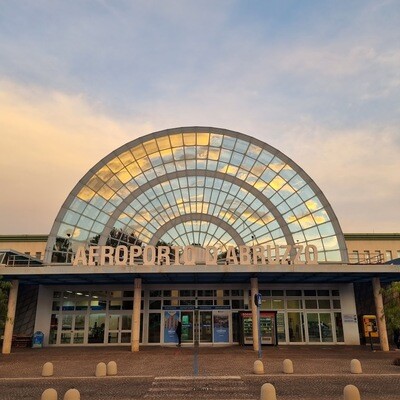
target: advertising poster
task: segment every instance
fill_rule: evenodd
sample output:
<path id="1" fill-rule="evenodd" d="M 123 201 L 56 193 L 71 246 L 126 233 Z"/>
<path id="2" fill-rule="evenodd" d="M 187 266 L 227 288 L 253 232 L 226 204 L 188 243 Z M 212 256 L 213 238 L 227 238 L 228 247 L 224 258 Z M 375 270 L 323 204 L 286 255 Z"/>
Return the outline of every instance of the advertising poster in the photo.
<path id="1" fill-rule="evenodd" d="M 219 311 L 214 311 L 213 320 L 214 318 L 214 342 L 229 342 L 229 317 L 228 312 L 221 310 L 217 310 Z"/>
<path id="2" fill-rule="evenodd" d="M 168 310 L 170 311 L 165 311 L 164 318 L 164 343 L 178 343 L 178 339 L 176 334 L 175 332 L 180 316 L 180 312 L 175 310 Z"/>

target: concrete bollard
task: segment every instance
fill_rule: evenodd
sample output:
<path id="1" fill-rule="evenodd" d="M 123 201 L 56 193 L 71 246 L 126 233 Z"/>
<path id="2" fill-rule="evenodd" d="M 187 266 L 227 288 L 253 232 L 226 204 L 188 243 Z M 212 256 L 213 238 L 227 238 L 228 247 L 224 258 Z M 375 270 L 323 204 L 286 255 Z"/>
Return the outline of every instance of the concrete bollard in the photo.
<path id="1" fill-rule="evenodd" d="M 105 363 L 103 362 L 101 362 L 97 364 L 95 374 L 96 377 L 105 377 L 107 373 L 107 368 Z"/>
<path id="2" fill-rule="evenodd" d="M 54 371 L 53 364 L 51 362 L 47 362 L 43 365 L 42 372 L 42 376 L 45 377 L 53 376 Z"/>
<path id="3" fill-rule="evenodd" d="M 69 389 L 65 394 L 63 399 L 66 400 L 80 400 L 80 392 L 76 389 Z"/>
<path id="4" fill-rule="evenodd" d="M 359 391 L 357 387 L 353 385 L 346 385 L 343 392 L 344 396 L 344 400 L 361 400 L 361 397 Z"/>
<path id="5" fill-rule="evenodd" d="M 256 360 L 254 363 L 254 365 L 253 370 L 254 374 L 264 374 L 264 368 L 263 364 L 261 360 Z"/>
<path id="6" fill-rule="evenodd" d="M 117 365 L 115 361 L 109 361 L 107 365 L 107 375 L 109 376 L 113 376 L 117 375 Z"/>
<path id="7" fill-rule="evenodd" d="M 357 359 L 352 359 L 350 365 L 350 370 L 352 374 L 362 374 L 362 369 L 360 361 Z"/>
<path id="8" fill-rule="evenodd" d="M 41 400 L 58 400 L 58 395 L 56 390 L 52 388 L 47 388 L 49 389 L 44 390 L 41 396 Z"/>
<path id="9" fill-rule="evenodd" d="M 276 392 L 275 388 L 272 384 L 268 383 L 264 384 L 263 384 L 261 388 L 261 393 L 260 400 L 277 400 L 276 396 Z"/>
<path id="10" fill-rule="evenodd" d="M 293 363 L 290 359 L 285 359 L 283 362 L 283 373 L 288 374 L 293 374 L 294 370 Z"/>

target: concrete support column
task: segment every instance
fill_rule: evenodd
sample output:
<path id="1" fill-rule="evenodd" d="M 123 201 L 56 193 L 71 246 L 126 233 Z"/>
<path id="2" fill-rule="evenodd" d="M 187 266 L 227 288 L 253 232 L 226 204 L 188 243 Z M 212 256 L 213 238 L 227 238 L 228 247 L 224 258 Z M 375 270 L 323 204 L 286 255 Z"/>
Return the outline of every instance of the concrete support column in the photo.
<path id="1" fill-rule="evenodd" d="M 133 306 L 132 325 L 131 349 L 132 352 L 139 352 L 140 330 L 140 325 L 141 303 L 141 296 L 142 282 L 141 278 L 135 278 L 134 283 L 134 302 Z"/>
<path id="2" fill-rule="evenodd" d="M 9 293 L 7 317 L 5 325 L 2 352 L 4 354 L 11 354 L 11 348 L 15 316 L 17 300 L 18 293 L 19 281 L 13 279 L 11 288 Z"/>
<path id="3" fill-rule="evenodd" d="M 375 277 L 372 280 L 374 297 L 376 310 L 378 328 L 379 332 L 380 344 L 382 351 L 389 351 L 389 346 L 387 332 L 386 324 L 386 320 L 384 314 L 383 297 L 382 299 L 380 279 L 381 278 Z"/>
<path id="4" fill-rule="evenodd" d="M 253 347 L 254 351 L 258 351 L 259 349 L 258 325 L 258 312 L 257 307 L 254 301 L 254 297 L 258 292 L 258 278 L 251 278 L 251 298 L 252 310 L 253 332 Z"/>

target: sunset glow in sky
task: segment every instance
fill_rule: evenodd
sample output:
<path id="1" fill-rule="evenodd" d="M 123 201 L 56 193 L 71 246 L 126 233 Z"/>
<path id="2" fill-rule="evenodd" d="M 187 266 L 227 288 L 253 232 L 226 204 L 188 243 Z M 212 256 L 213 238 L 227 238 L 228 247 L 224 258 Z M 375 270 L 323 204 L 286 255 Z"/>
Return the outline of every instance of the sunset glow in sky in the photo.
<path id="1" fill-rule="evenodd" d="M 0 234 L 48 234 L 59 209 L 72 189 L 91 167 L 116 148 L 136 138 L 158 130 L 182 126 L 211 126 L 229 129 L 253 136 L 275 147 L 299 164 L 323 191 L 335 211 L 344 232 L 400 232 L 400 2 L 396 0 L 347 1 L 143 0 L 99 1 L 0 0 Z"/>

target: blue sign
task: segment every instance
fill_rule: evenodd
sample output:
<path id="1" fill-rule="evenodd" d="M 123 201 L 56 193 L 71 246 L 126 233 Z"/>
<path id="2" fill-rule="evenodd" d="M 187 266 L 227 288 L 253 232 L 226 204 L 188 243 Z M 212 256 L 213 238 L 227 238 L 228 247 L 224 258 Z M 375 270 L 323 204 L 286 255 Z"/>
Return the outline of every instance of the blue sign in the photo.
<path id="1" fill-rule="evenodd" d="M 222 310 L 220 311 L 214 311 L 213 315 L 214 323 L 213 338 L 215 343 L 222 343 L 229 342 L 229 316 L 227 312 Z"/>
<path id="2" fill-rule="evenodd" d="M 32 348 L 43 348 L 44 336 L 43 332 L 39 331 L 36 331 L 33 336 L 32 341 Z"/>
<path id="3" fill-rule="evenodd" d="M 177 343 L 178 339 L 175 331 L 178 324 L 178 321 L 180 317 L 180 312 L 175 310 L 170 310 L 172 311 L 165 311 L 164 314 L 164 343 Z"/>

